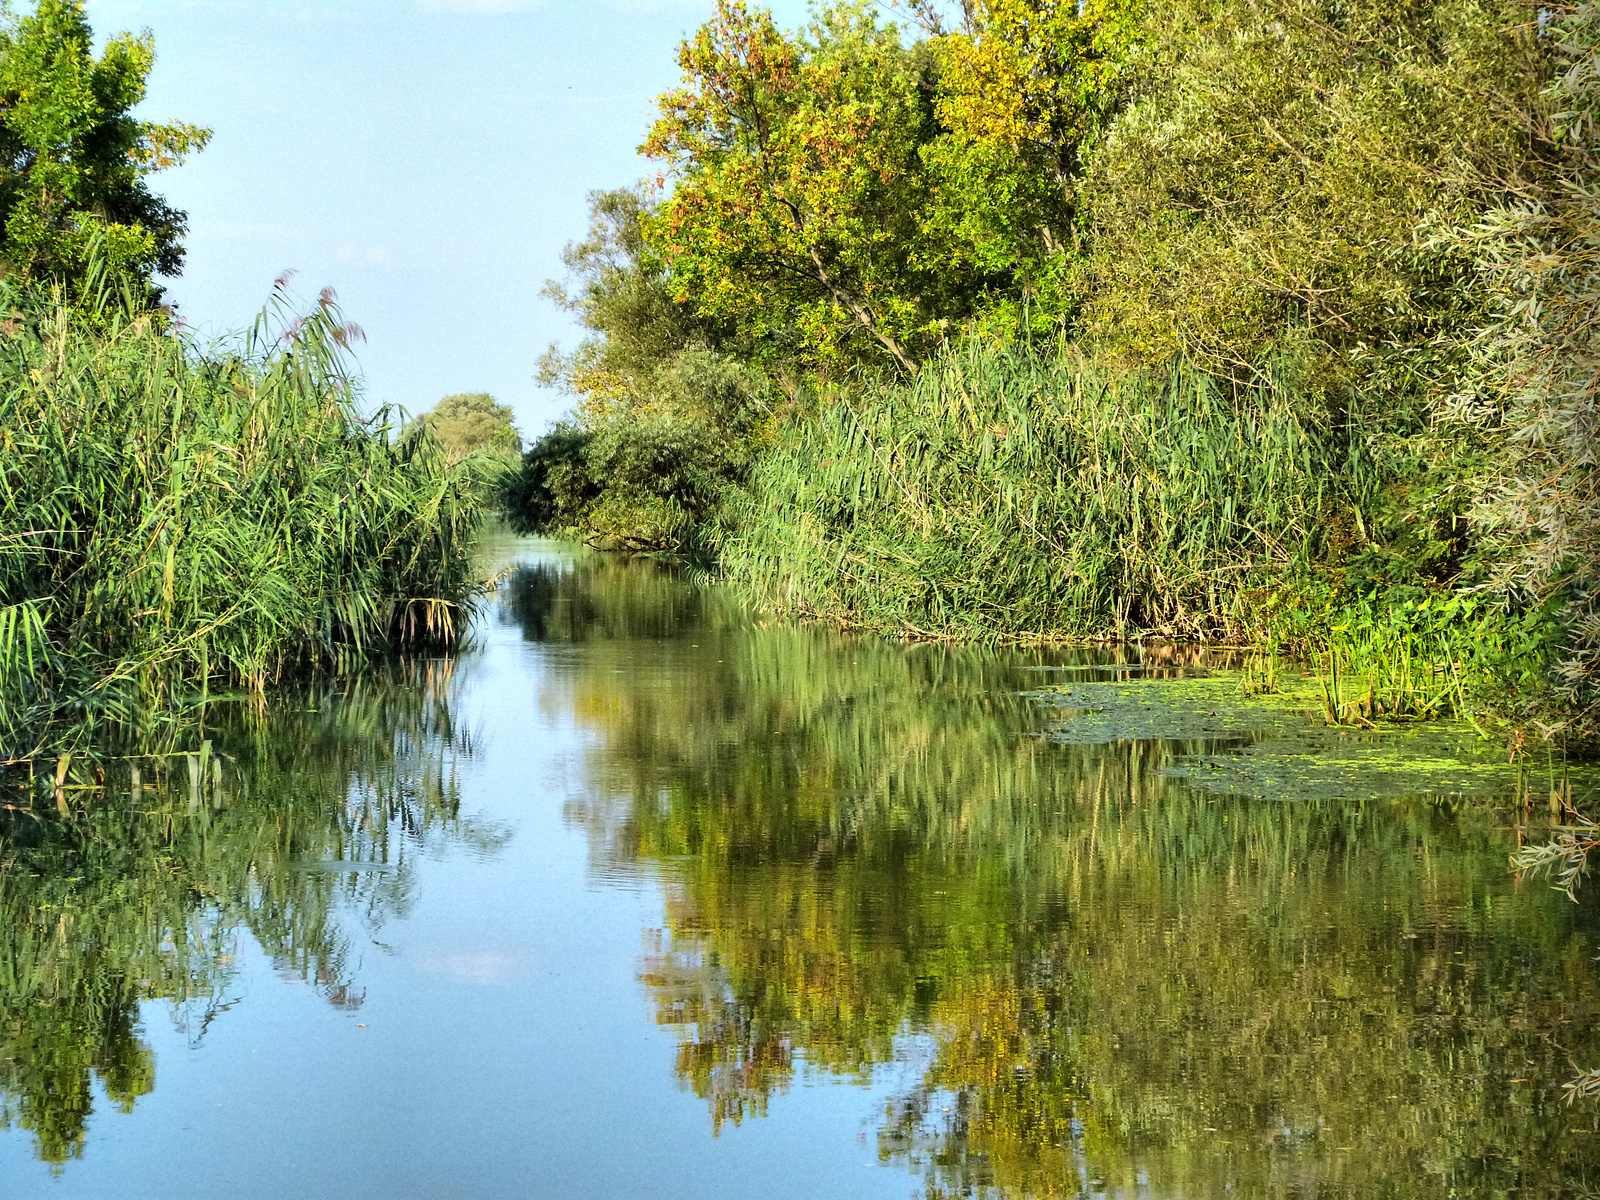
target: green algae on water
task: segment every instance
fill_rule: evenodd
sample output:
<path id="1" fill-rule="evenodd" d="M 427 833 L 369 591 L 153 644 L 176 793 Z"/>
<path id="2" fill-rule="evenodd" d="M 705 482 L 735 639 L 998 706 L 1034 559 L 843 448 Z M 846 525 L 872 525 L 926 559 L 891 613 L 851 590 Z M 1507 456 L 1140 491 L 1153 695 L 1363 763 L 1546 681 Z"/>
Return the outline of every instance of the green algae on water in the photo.
<path id="1" fill-rule="evenodd" d="M 1322 715 L 1319 685 L 1313 674 L 1283 674 L 1278 692 L 1261 695 L 1245 695 L 1238 672 L 1222 672 L 1188 677 L 1065 682 L 1030 694 L 1036 702 L 1054 711 L 1044 737 L 1063 744 L 1099 744 L 1128 740 L 1176 743 L 1177 758 L 1166 772 L 1208 791 L 1288 799 L 1381 799 L 1423 795 L 1487 796 L 1505 793 L 1518 786 L 1519 770 L 1498 742 L 1484 738 L 1467 722 L 1448 721 L 1369 727 L 1329 726 Z"/>

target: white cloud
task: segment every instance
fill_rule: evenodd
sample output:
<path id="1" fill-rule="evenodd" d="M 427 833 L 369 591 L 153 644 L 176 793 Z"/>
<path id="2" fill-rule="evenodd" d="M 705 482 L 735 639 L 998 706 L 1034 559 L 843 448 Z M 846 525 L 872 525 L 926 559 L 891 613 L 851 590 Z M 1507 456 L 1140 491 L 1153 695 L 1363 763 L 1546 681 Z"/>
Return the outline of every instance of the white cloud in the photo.
<path id="1" fill-rule="evenodd" d="M 339 263 L 363 263 L 374 266 L 387 266 L 393 262 L 393 255 L 389 247 L 346 244 L 339 247 L 336 253 Z"/>
<path id="2" fill-rule="evenodd" d="M 460 15 L 494 16 L 528 13 L 542 7 L 542 0 L 418 0 L 417 7 L 423 12 Z"/>
<path id="3" fill-rule="evenodd" d="M 494 949 L 445 951 L 425 950 L 416 957 L 417 966 L 429 974 L 441 975 L 458 982 L 483 986 L 496 984 L 526 973 L 528 963 L 523 955 Z"/>

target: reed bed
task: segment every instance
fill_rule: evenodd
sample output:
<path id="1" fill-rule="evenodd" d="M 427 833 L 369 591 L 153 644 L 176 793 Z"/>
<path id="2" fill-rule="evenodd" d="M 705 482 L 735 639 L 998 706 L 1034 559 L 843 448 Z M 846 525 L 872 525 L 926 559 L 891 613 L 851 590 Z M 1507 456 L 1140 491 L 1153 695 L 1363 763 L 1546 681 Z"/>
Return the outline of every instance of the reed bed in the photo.
<path id="1" fill-rule="evenodd" d="M 0 295 L 9 316 L 0 327 L 0 749 L 0 759 L 15 760 L 183 711 L 218 686 L 255 694 L 303 667 L 341 665 L 395 644 L 449 643 L 457 634 L 462 604 L 471 596 L 468 545 L 478 517 L 467 475 L 426 438 L 393 439 L 385 412 L 363 421 L 346 353 L 352 332 L 327 292 L 309 314 L 295 317 L 280 287 L 260 321 L 232 346 L 207 348 L 103 287 L 78 305 Z"/>
<path id="2" fill-rule="evenodd" d="M 1289 384 L 1282 370 L 1267 370 L 1248 383 L 1226 382 L 1182 365 L 1164 377 L 1110 373 L 1071 353 L 1049 358 L 1026 346 L 996 348 L 973 344 L 933 362 L 908 384 L 880 386 L 826 408 L 759 464 L 747 497 L 731 511 L 721 556 L 728 578 L 766 608 L 936 637 L 1010 636 L 1120 638 L 1150 634 L 1231 642 L 1267 640 L 1307 580 L 1309 566 L 1337 554 L 1379 492 L 1381 470 L 1349 420 Z"/>

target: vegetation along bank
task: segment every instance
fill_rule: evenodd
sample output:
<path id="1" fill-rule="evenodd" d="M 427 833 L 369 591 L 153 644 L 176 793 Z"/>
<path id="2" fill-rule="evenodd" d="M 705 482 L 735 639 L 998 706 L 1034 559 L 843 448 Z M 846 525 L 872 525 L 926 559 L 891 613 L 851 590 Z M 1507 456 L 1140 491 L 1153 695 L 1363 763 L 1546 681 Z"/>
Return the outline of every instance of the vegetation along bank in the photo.
<path id="1" fill-rule="evenodd" d="M 89 27 L 78 4 L 44 0 L 31 13 L 0 13 L 1 136 L 8 146 L 0 209 L 6 275 L 0 283 L 0 762 L 31 774 L 47 750 L 59 801 L 77 748 L 135 736 L 143 744 L 191 730 L 204 698 L 218 691 L 260 696 L 269 685 L 306 666 L 341 666 L 391 646 L 451 642 L 471 587 L 466 548 L 478 515 L 476 470 L 420 431 L 393 437 L 385 415 L 363 418 L 345 353 L 358 330 L 343 320 L 330 292 L 299 312 L 281 287 L 253 330 L 227 344 L 207 345 L 186 334 L 164 303 L 156 276 L 180 271 L 185 218 L 149 191 L 148 177 L 205 144 L 209 132 L 179 123 L 155 126 L 132 118 L 154 57 L 149 37 L 117 36 L 95 57 Z"/>
<path id="2" fill-rule="evenodd" d="M 694 553 L 765 607 L 923 637 L 1175 638 L 1257 643 L 1308 653 L 1369 679 L 1376 709 L 1421 715 L 1499 708 L 1582 737 L 1600 730 L 1595 403 L 1595 4 L 1536 9 L 1512 1 L 1181 0 L 1158 8 L 1135 0 L 975 0 L 956 13 L 926 2 L 899 28 L 865 4 L 824 5 L 802 31 L 783 32 L 765 11 L 727 0 L 678 53 L 683 85 L 664 96 L 643 146 L 659 173 L 635 189 L 595 193 L 590 234 L 567 250 L 568 279 L 550 289 L 590 333 L 575 349 L 547 353 L 542 373 L 574 397 L 572 417 L 531 446 L 505 503 L 525 529 L 577 532 L 596 545 Z"/>

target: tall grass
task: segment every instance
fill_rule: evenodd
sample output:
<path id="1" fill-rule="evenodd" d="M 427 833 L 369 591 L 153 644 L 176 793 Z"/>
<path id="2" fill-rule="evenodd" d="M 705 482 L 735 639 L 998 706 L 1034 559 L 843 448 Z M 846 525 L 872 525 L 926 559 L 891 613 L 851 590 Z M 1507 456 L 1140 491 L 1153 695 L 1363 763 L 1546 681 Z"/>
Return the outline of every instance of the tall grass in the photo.
<path id="1" fill-rule="evenodd" d="M 383 415 L 369 423 L 360 417 L 346 353 L 352 332 L 327 292 L 309 314 L 292 319 L 281 285 L 256 327 L 230 348 L 205 348 L 102 285 L 77 304 L 0 293 L 7 316 L 0 328 L 0 745 L 9 759 L 180 709 L 218 685 L 256 693 L 300 667 L 346 662 L 390 644 L 451 641 L 469 592 L 468 542 L 477 518 L 464 475 L 426 438 L 393 441 Z"/>
<path id="2" fill-rule="evenodd" d="M 758 466 L 747 500 L 733 512 L 721 552 L 728 576 L 767 607 L 941 637 L 1010 634 L 1122 637 L 1145 633 L 1235 641 L 1265 639 L 1308 564 L 1329 558 L 1359 536 L 1380 484 L 1376 460 L 1318 398 L 1303 395 L 1275 371 L 1241 386 L 1181 366 L 1165 377 L 1112 374 L 1073 354 L 1045 358 L 1027 346 L 996 348 L 974 344 L 932 363 L 908 384 L 882 386 L 826 409 Z"/>

